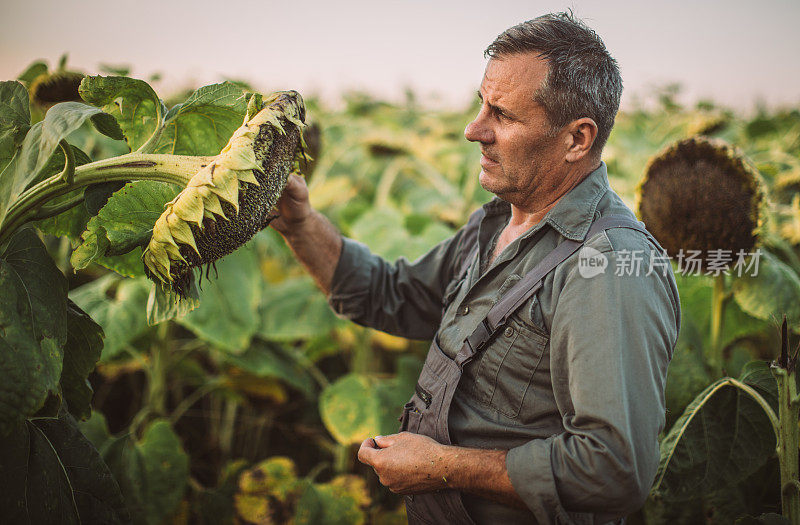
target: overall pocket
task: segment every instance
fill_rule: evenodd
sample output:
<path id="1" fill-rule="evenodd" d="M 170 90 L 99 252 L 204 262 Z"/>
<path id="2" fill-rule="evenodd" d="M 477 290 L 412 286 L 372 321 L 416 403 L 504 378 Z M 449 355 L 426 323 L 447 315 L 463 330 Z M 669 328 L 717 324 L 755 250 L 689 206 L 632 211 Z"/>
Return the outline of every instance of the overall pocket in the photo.
<path id="1" fill-rule="evenodd" d="M 423 367 L 413 395 L 409 402 L 405 404 L 400 420 L 400 430 L 425 435 L 439 440 L 441 436 L 437 436 L 437 426 L 446 387 L 446 383 L 427 367 Z"/>
<path id="2" fill-rule="evenodd" d="M 402 415 L 399 419 L 401 424 L 399 431 L 401 432 L 405 431 L 415 433 L 419 433 L 419 428 L 421 423 L 422 413 L 416 406 L 413 400 L 405 404 Z"/>
<path id="3" fill-rule="evenodd" d="M 479 402 L 510 418 L 517 418 L 528 394 L 532 379 L 543 358 L 549 338 L 521 322 L 513 315 L 505 327 L 492 343 L 485 348 L 471 371 L 474 376 L 472 395 Z"/>

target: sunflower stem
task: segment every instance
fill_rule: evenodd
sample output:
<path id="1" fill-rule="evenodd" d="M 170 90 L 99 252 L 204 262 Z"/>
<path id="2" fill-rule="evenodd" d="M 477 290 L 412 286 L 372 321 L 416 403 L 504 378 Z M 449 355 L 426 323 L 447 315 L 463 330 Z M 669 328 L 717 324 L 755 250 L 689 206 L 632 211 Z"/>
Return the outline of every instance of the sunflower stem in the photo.
<path id="1" fill-rule="evenodd" d="M 721 377 L 724 363 L 722 333 L 724 326 L 724 315 L 725 307 L 729 298 L 726 287 L 725 275 L 721 273 L 713 278 L 712 307 L 711 315 L 709 363 L 716 377 Z"/>
<path id="2" fill-rule="evenodd" d="M 777 450 L 780 468 L 780 473 L 782 513 L 792 523 L 800 523 L 800 487 L 798 479 L 800 475 L 799 454 L 798 447 L 800 443 L 800 419 L 798 415 L 798 408 L 794 401 L 797 397 L 797 389 L 795 375 L 795 370 L 784 368 L 774 363 L 771 369 L 778 386 L 779 412 L 779 428 Z"/>
<path id="3" fill-rule="evenodd" d="M 72 191 L 97 183 L 113 181 L 150 180 L 172 183 L 185 186 L 193 175 L 214 158 L 212 157 L 142 154 L 133 153 L 99 161 L 80 166 L 69 171 L 69 159 L 65 164 L 65 170 L 29 188 L 12 203 L 0 227 L 0 244 L 6 241 L 14 231 L 27 222 L 35 219 L 38 211 L 42 206 L 56 198 Z M 70 148 L 64 150 L 68 157 Z"/>

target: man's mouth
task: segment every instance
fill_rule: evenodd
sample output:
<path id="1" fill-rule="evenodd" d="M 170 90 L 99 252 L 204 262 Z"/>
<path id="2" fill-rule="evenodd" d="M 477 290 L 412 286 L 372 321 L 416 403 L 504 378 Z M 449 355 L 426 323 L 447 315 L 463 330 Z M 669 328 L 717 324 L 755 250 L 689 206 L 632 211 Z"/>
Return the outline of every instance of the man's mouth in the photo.
<path id="1" fill-rule="evenodd" d="M 496 165 L 497 161 L 482 151 L 482 155 L 480 161 L 481 166 L 485 168 L 489 166 Z"/>

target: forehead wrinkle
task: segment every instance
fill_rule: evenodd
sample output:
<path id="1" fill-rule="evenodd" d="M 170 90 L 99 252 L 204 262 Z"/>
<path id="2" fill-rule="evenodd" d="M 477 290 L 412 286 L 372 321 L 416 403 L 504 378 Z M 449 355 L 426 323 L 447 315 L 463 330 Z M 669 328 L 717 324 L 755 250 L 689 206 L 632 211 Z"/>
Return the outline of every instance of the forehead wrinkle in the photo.
<path id="1" fill-rule="evenodd" d="M 534 54 L 516 54 L 505 57 L 491 59 L 487 65 L 481 85 L 481 90 L 488 103 L 519 115 L 533 111 L 533 106 L 539 106 L 536 102 L 536 96 L 546 80 L 550 68 L 546 59 L 540 58 Z M 544 71 L 536 71 L 540 69 L 539 65 L 544 65 Z"/>

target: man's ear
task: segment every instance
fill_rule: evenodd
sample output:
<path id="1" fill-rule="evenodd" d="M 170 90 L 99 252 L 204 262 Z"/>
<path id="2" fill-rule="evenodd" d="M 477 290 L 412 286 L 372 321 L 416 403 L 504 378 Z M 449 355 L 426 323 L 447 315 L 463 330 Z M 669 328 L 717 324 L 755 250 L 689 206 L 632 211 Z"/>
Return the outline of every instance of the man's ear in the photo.
<path id="1" fill-rule="evenodd" d="M 598 129 L 596 124 L 593 119 L 585 117 L 573 121 L 566 126 L 568 134 L 567 137 L 567 151 L 565 159 L 568 163 L 577 162 L 589 155 L 592 147 L 597 136 Z"/>

